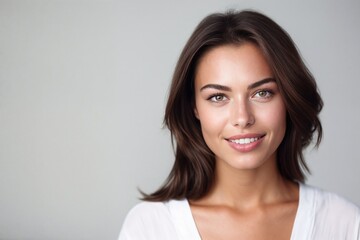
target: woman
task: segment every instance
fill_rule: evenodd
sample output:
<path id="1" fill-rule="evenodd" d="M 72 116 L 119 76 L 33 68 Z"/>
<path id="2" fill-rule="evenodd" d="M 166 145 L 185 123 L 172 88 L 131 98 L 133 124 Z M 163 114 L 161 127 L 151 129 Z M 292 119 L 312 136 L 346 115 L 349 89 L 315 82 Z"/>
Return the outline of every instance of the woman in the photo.
<path id="1" fill-rule="evenodd" d="M 265 15 L 251 11 L 243 11 L 209 15 L 199 24 L 185 46 L 176 67 L 165 112 L 165 122 L 176 142 L 176 156 L 173 168 L 165 184 L 153 194 L 144 194 L 143 202 L 132 209 L 125 220 L 119 239 L 203 239 L 281 239 L 359 239 L 360 209 L 337 195 L 304 185 L 305 172 L 309 170 L 303 158 L 303 149 L 309 145 L 315 136 L 316 147 L 321 142 L 322 128 L 318 116 L 323 104 L 313 77 L 304 64 L 292 40 L 283 29 Z"/>

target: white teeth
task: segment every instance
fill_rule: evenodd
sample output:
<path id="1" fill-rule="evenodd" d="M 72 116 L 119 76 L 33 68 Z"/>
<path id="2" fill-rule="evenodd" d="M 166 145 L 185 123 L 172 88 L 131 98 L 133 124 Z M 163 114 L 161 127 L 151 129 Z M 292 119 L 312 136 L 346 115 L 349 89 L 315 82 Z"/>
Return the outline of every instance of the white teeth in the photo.
<path id="1" fill-rule="evenodd" d="M 239 139 L 229 140 L 232 142 L 238 144 L 248 144 L 256 141 L 260 138 L 255 137 L 257 138 L 245 138 Z"/>

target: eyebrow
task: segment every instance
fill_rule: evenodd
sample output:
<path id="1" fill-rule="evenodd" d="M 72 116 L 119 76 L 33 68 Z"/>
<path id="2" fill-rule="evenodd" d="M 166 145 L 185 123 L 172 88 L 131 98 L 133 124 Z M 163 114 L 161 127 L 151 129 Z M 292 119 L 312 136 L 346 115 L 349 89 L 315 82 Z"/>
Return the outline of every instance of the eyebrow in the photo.
<path id="1" fill-rule="evenodd" d="M 204 86 L 199 90 L 202 91 L 209 88 L 224 91 L 231 91 L 231 88 L 227 86 L 216 84 L 208 84 Z M 247 89 L 249 90 L 260 86 L 267 83 L 271 82 L 275 82 L 275 79 L 273 78 L 265 78 L 265 79 L 258 81 L 249 85 Z"/>
<path id="2" fill-rule="evenodd" d="M 274 78 L 266 78 L 264 79 L 251 84 L 248 86 L 248 90 L 255 88 L 267 83 L 272 82 L 276 82 Z"/>

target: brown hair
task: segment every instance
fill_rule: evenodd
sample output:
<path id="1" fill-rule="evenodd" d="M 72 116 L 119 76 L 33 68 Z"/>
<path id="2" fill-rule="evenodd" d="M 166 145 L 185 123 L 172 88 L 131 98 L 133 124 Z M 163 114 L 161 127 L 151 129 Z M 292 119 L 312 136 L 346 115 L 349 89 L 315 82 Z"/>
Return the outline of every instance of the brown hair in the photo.
<path id="1" fill-rule="evenodd" d="M 277 164 L 280 174 L 288 180 L 304 182 L 305 176 L 304 172 L 309 170 L 304 160 L 303 149 L 311 143 L 315 131 L 317 132 L 316 147 L 320 143 L 322 135 L 322 128 L 318 115 L 322 108 L 323 103 L 318 91 L 315 80 L 303 62 L 299 53 L 294 43 L 286 32 L 281 27 L 268 17 L 253 11 L 228 12 L 212 14 L 203 19 L 193 33 L 184 48 L 177 63 L 173 77 L 165 113 L 164 122 L 171 132 L 172 140 L 175 150 L 175 162 L 167 180 L 160 189 L 149 195 L 143 193 L 144 200 L 153 201 L 163 201 L 171 199 L 199 199 L 208 193 L 214 182 L 215 156 L 207 146 L 203 138 L 199 122 L 194 113 L 194 87 L 195 71 L 199 58 L 210 49 L 224 44 L 241 44 L 247 42 L 252 42 L 260 48 L 268 62 L 272 70 L 287 110 L 287 128 L 284 138 L 277 151 Z"/>

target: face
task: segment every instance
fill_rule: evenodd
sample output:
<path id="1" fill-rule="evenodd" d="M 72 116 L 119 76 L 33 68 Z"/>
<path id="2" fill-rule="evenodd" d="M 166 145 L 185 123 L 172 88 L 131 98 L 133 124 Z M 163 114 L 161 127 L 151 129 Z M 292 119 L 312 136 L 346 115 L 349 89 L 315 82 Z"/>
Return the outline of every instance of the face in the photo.
<path id="1" fill-rule="evenodd" d="M 201 124 L 202 133 L 206 143 L 215 155 L 217 164 L 223 163 L 237 169 L 255 169 L 261 167 L 268 161 L 275 161 L 277 148 L 283 139 L 286 128 L 286 109 L 271 70 L 261 51 L 253 43 L 246 43 L 241 45 L 230 45 L 220 46 L 210 50 L 200 59 L 195 76 L 195 114 Z"/>

